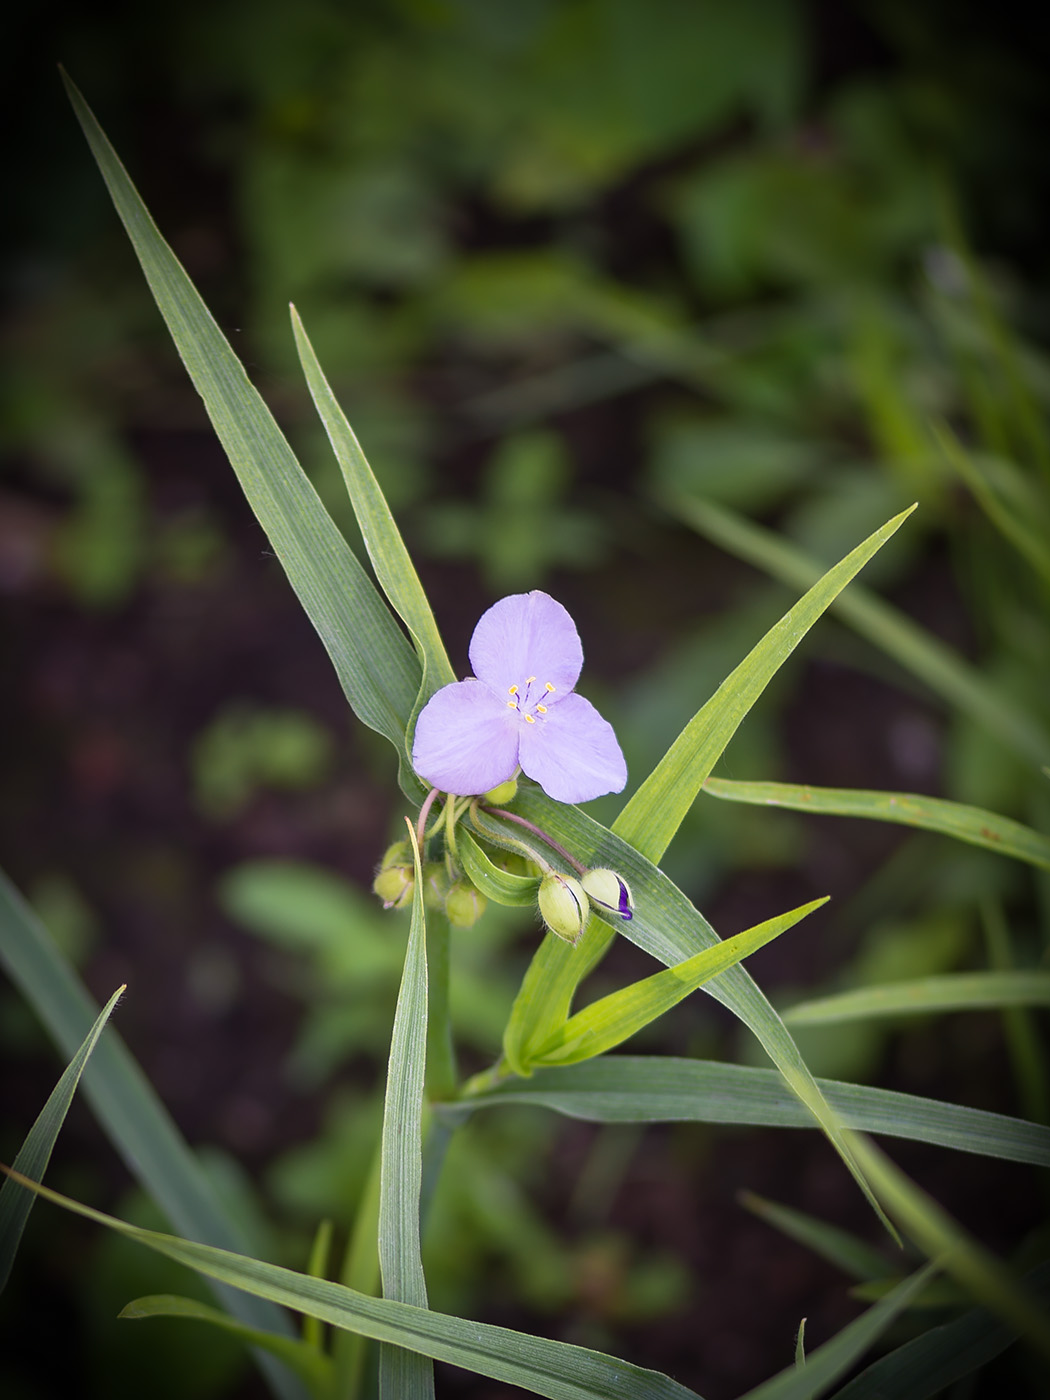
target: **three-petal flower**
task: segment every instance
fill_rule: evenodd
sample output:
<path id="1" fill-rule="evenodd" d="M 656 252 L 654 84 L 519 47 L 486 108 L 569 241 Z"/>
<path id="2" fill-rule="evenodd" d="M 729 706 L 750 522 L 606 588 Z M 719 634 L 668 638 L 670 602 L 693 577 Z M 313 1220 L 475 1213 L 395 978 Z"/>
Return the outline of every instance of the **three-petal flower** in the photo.
<path id="1" fill-rule="evenodd" d="M 448 685 L 431 697 L 417 719 L 412 760 L 418 774 L 439 790 L 462 796 L 484 793 L 511 778 L 519 768 L 555 800 L 573 804 L 622 790 L 627 780 L 626 764 L 612 728 L 574 688 L 582 667 L 583 653 L 577 630 L 567 610 L 543 591 L 507 596 L 487 610 L 476 626 L 468 652 L 474 677 Z"/>

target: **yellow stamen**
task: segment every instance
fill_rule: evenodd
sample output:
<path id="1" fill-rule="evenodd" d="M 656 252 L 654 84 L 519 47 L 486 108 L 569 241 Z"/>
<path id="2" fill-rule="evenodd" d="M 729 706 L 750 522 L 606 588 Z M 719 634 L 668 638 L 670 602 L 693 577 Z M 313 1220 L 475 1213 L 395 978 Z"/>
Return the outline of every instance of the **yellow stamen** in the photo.
<path id="1" fill-rule="evenodd" d="M 532 714 L 526 713 L 524 717 L 526 721 L 531 724 L 534 724 L 535 722 L 534 716 Z"/>
<path id="2" fill-rule="evenodd" d="M 526 684 L 529 684 L 536 679 L 535 675 L 529 676 L 526 680 Z"/>
<path id="3" fill-rule="evenodd" d="M 512 695 L 517 695 L 519 689 L 517 685 L 513 685 L 509 688 L 508 693 Z"/>
<path id="4" fill-rule="evenodd" d="M 519 708 L 515 701 L 511 700 L 511 701 L 506 702 L 508 708 L 512 708 L 516 710 Z"/>
<path id="5" fill-rule="evenodd" d="M 536 708 L 537 712 L 543 714 L 547 713 L 548 707 L 541 704 L 537 704 Z"/>
<path id="6" fill-rule="evenodd" d="M 556 689 L 554 685 L 549 682 L 545 684 L 545 689 L 548 693 L 552 693 Z"/>

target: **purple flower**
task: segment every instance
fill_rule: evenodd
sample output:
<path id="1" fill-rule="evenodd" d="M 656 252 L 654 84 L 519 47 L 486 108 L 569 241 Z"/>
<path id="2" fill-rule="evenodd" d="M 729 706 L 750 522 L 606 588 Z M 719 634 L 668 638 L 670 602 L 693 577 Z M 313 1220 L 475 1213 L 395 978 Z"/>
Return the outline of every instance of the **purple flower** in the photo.
<path id="1" fill-rule="evenodd" d="M 418 774 L 439 790 L 463 796 L 483 793 L 510 779 L 520 768 L 558 802 L 577 803 L 623 789 L 627 779 L 626 765 L 612 727 L 573 689 L 583 664 L 582 644 L 568 611 L 544 592 L 506 596 L 482 615 L 473 634 L 468 653 L 475 677 L 447 685 L 430 699 L 417 719 L 412 760 Z"/>

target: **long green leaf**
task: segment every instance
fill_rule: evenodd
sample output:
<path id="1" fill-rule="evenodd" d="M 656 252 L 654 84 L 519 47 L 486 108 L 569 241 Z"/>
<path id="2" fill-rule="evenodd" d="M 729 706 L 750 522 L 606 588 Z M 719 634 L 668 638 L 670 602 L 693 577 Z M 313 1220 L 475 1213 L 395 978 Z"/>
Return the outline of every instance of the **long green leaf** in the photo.
<path id="1" fill-rule="evenodd" d="M 960 710 L 1028 762 L 1044 766 L 1050 759 L 1050 737 L 1044 727 L 992 684 L 948 646 L 860 585 L 837 598 L 832 612 L 920 680 L 952 707 Z M 671 511 L 712 541 L 792 587 L 807 586 L 822 575 L 822 565 L 802 550 L 732 512 L 694 498 L 679 497 L 665 503 Z"/>
<path id="2" fill-rule="evenodd" d="M 70 1061 L 30 1130 L 13 1163 L 14 1170 L 36 1181 L 42 1180 L 58 1136 L 84 1069 L 113 1010 L 126 988 L 122 986 L 112 996 L 98 1016 L 84 1040 Z M 0 1294 L 6 1285 L 34 1199 L 32 1194 L 20 1188 L 10 1180 L 5 1180 L 0 1190 Z"/>
<path id="3" fill-rule="evenodd" d="M 310 392 L 340 466 L 373 568 L 386 596 L 411 633 L 424 670 L 419 702 L 425 701 L 432 692 L 456 679 L 429 603 L 383 493 L 356 438 L 321 369 L 296 309 L 290 308 L 297 347 Z"/>
<path id="4" fill-rule="evenodd" d="M 420 1249 L 420 1195 L 422 1171 L 422 1120 L 427 1034 L 427 981 L 426 936 L 420 856 L 412 824 L 406 819 L 413 850 L 415 877 L 410 931 L 394 1022 L 384 1106 L 378 1239 L 384 1297 L 425 1309 L 428 1303 Z M 387 1344 L 380 1348 L 380 1393 L 383 1400 L 433 1400 L 434 1384 L 432 1363 L 420 1354 Z"/>
<path id="5" fill-rule="evenodd" d="M 790 911 L 725 940 L 687 960 L 619 990 L 582 1009 L 554 1033 L 548 1042 L 534 1050 L 531 1063 L 536 1066 L 577 1063 L 609 1051 L 667 1012 L 695 990 L 801 921 L 810 913 L 827 902 L 826 896 Z"/>
<path id="6" fill-rule="evenodd" d="M 251 506 L 327 650 L 352 708 L 363 722 L 387 737 L 403 755 L 405 734 L 420 685 L 420 666 L 405 636 L 324 507 L 264 403 L 182 267 L 156 227 L 120 161 L 77 89 L 63 74 L 68 94 L 171 335 Z"/>
<path id="7" fill-rule="evenodd" d="M 961 1317 L 925 1332 L 873 1363 L 835 1394 L 835 1400 L 930 1400 L 949 1393 L 949 1388 L 995 1358 L 1016 1341 L 1016 1332 L 984 1308 L 973 1308 Z M 1032 1295 L 1050 1305 L 1050 1264 L 1043 1264 L 1026 1276 L 1025 1283 Z"/>
<path id="8" fill-rule="evenodd" d="M 134 1300 L 123 1308 L 118 1316 L 122 1319 L 137 1320 L 154 1317 L 175 1317 L 204 1322 L 232 1334 L 249 1346 L 261 1348 L 271 1353 L 297 1374 L 318 1400 L 329 1393 L 331 1378 L 331 1361 L 316 1348 L 305 1341 L 264 1332 L 239 1323 L 223 1312 L 197 1300 L 179 1295 L 149 1295 Z"/>
<path id="9" fill-rule="evenodd" d="M 248 1247 L 239 1226 L 234 1222 L 150 1084 L 116 1032 L 111 1030 L 97 1045 L 82 1080 L 83 1091 L 103 1129 L 140 1185 L 181 1235 L 240 1251 Z M 33 1007 L 61 1052 L 72 1056 L 98 1016 L 98 1009 L 41 924 L 0 871 L 0 964 Z M 219 1287 L 217 1291 L 222 1306 L 246 1325 L 281 1335 L 293 1335 L 287 1315 L 270 1303 Z M 268 1355 L 257 1355 L 273 1389 L 284 1400 L 302 1400 L 302 1385 Z"/>
<path id="10" fill-rule="evenodd" d="M 808 632 L 858 572 L 912 513 L 914 506 L 890 520 L 831 569 L 819 576 L 799 602 L 765 635 L 686 726 L 645 782 L 634 794 L 614 824 L 615 832 L 652 860 L 659 861 L 725 747 L 766 686 Z"/>
<path id="11" fill-rule="evenodd" d="M 833 1024 L 877 1017 L 1018 1006 L 1050 1006 L 1050 972 L 987 972 L 957 973 L 857 989 L 795 1004 L 782 1013 L 784 1021 L 791 1024 Z"/>
<path id="12" fill-rule="evenodd" d="M 821 1394 L 843 1374 L 875 1343 L 899 1314 L 906 1309 L 927 1285 L 934 1272 L 933 1267 L 926 1267 L 902 1282 L 887 1296 L 817 1349 L 806 1356 L 803 1366 L 795 1365 L 748 1392 L 740 1400 L 812 1400 Z"/>
<path id="13" fill-rule="evenodd" d="M 610 1055 L 569 1067 L 540 1068 L 528 1080 L 512 1077 L 465 1094 L 456 1107 L 480 1108 L 514 1104 L 538 1105 L 584 1121 L 651 1123 L 674 1121 L 796 1128 L 815 1128 L 813 1117 L 773 1069 L 683 1058 Z M 853 1129 L 934 1144 L 980 1155 L 1050 1168 L 1050 1128 L 1007 1116 L 899 1092 L 818 1078 L 819 1089 L 843 1124 Z"/>
<path id="14" fill-rule="evenodd" d="M 696 1393 L 661 1374 L 591 1350 L 355 1292 L 343 1286 L 243 1256 L 134 1226 L 27 1181 L 37 1195 L 117 1232 L 205 1276 L 384 1343 L 402 1347 L 556 1400 L 700 1400 Z"/>
<path id="15" fill-rule="evenodd" d="M 745 782 L 708 777 L 703 790 L 714 797 L 739 803 L 777 807 L 817 814 L 856 817 L 926 829 L 1050 870 L 1050 838 L 1010 819 L 972 806 L 915 794 L 856 789 L 837 789 L 768 782 Z"/>

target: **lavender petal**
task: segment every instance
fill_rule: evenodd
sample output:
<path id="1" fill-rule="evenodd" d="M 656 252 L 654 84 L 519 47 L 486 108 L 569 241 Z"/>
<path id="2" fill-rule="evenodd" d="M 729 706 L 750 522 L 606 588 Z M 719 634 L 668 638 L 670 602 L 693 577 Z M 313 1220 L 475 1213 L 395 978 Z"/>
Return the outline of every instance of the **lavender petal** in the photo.
<path id="1" fill-rule="evenodd" d="M 584 802 L 607 793 L 622 791 L 627 779 L 626 763 L 612 727 L 589 702 L 579 695 L 570 694 L 531 725 L 523 726 L 520 736 L 519 761 L 524 772 L 536 781 L 552 799 L 567 803 Z"/>
<path id="2" fill-rule="evenodd" d="M 485 686 L 475 679 L 449 684 L 432 696 L 418 716 L 413 745 L 413 767 L 424 780 L 443 791 L 462 796 L 483 793 L 512 777 L 518 767 L 518 732 L 520 721 L 516 712 L 505 705 Z"/>
<path id="3" fill-rule="evenodd" d="M 571 691 L 579 676 L 583 660 L 582 644 L 570 614 L 561 604 L 542 591 L 535 590 L 530 593 L 511 595 L 500 600 L 485 612 L 476 627 L 468 650 L 474 675 L 500 697 L 505 697 L 511 686 L 521 686 L 531 677 L 535 677 L 539 686 L 552 685 L 551 702 L 556 703 Z"/>

